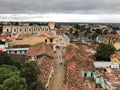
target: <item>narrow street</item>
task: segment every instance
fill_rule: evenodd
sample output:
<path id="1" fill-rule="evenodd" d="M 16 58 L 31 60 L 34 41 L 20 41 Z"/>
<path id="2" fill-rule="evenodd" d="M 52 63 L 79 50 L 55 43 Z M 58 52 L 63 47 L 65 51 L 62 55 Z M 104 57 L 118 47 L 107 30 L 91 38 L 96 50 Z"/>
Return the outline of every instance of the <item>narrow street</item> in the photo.
<path id="1" fill-rule="evenodd" d="M 62 50 L 63 52 L 62 48 L 61 48 L 57 49 L 57 50 L 55 54 L 55 58 L 54 71 L 53 77 L 50 83 L 50 85 L 47 90 L 60 90 L 62 83 L 63 85 L 65 71 L 64 63 L 64 59 L 62 57 Z"/>

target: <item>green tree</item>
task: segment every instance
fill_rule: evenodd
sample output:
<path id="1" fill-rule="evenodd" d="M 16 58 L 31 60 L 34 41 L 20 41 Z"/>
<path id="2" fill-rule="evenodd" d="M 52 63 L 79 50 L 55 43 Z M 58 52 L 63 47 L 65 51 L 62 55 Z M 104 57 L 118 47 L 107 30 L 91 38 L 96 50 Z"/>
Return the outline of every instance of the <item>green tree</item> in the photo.
<path id="1" fill-rule="evenodd" d="M 1 65 L 0 68 L 0 90 L 27 90 L 26 79 L 25 78 L 21 78 L 19 75 L 19 73 L 16 67 L 15 66 L 5 65 Z"/>
<path id="2" fill-rule="evenodd" d="M 111 33 L 110 31 L 110 34 L 117 34 L 117 33 L 114 29 Z"/>
<path id="3" fill-rule="evenodd" d="M 86 30 L 85 26 L 80 26 L 80 31 L 83 32 Z"/>
<path id="4" fill-rule="evenodd" d="M 72 36 L 70 39 L 70 42 L 73 42 L 74 40 Z"/>
<path id="5" fill-rule="evenodd" d="M 40 82 L 34 82 L 29 86 L 31 87 L 27 90 L 46 90 L 45 86 Z"/>
<path id="6" fill-rule="evenodd" d="M 92 40 L 95 40 L 97 38 L 98 34 L 97 33 L 93 33 L 95 34 L 91 35 Z"/>
<path id="7" fill-rule="evenodd" d="M 74 35 L 76 36 L 80 35 L 79 34 L 78 30 L 75 30 Z"/>
<path id="8" fill-rule="evenodd" d="M 102 33 L 106 35 L 108 32 L 108 30 L 106 30 Z"/>
<path id="9" fill-rule="evenodd" d="M 26 78 L 27 84 L 29 87 L 28 86 L 27 90 L 45 90 L 45 86 L 37 80 L 37 77 L 40 73 L 40 71 L 38 67 L 36 62 L 34 61 L 32 61 L 28 63 L 25 63 L 22 67 L 20 71 L 20 75 L 25 78 Z M 39 88 L 38 89 L 38 87 L 39 87 Z"/>
<path id="10" fill-rule="evenodd" d="M 97 61 L 110 61 L 110 55 L 114 54 L 115 50 L 115 49 L 112 45 L 108 44 L 105 44 L 101 43 L 97 49 L 96 52 L 95 56 Z"/>
<path id="11" fill-rule="evenodd" d="M 21 65 L 20 61 L 15 59 L 11 59 L 9 55 L 8 57 L 8 54 L 5 52 L 0 52 L 0 65 L 4 65 L 3 64 L 15 66 L 18 68 L 22 67 L 21 66 Z"/>
<path id="12" fill-rule="evenodd" d="M 102 34 L 102 30 L 100 29 L 96 29 L 95 32 L 96 33 L 99 35 L 100 34 Z"/>
<path id="13" fill-rule="evenodd" d="M 80 29 L 80 25 L 78 24 L 76 24 L 75 27 L 76 29 Z"/>
<path id="14" fill-rule="evenodd" d="M 20 71 L 21 76 L 25 77 L 27 81 L 28 84 L 29 82 L 29 84 L 37 80 L 37 75 L 40 74 L 40 71 L 35 61 L 32 61 L 28 63 L 25 63 L 22 67 Z"/>
<path id="15" fill-rule="evenodd" d="M 2 29 L 3 29 L 1 25 L 0 27 L 0 35 L 2 33 Z"/>
<path id="16" fill-rule="evenodd" d="M 5 44 L 5 42 L 0 40 L 0 44 Z"/>
<path id="17" fill-rule="evenodd" d="M 70 28 L 69 33 L 72 34 L 73 32 L 73 28 Z"/>

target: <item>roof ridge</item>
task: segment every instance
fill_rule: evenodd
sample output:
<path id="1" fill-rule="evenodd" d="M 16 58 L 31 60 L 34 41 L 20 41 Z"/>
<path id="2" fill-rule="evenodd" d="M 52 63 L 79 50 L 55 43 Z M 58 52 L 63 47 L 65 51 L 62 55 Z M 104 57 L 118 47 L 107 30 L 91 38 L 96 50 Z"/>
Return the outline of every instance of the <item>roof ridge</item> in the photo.
<path id="1" fill-rule="evenodd" d="M 46 47 L 45 49 L 46 44 L 45 46 L 43 42 L 42 44 L 44 48 L 44 53 L 46 53 Z"/>

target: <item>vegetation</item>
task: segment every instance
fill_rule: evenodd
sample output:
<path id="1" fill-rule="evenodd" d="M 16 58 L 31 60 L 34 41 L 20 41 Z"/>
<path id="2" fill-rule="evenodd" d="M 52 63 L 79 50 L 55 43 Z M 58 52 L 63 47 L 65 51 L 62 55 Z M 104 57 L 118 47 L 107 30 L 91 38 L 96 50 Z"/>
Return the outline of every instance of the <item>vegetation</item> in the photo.
<path id="1" fill-rule="evenodd" d="M 27 90 L 27 87 L 25 78 L 21 78 L 17 69 L 15 66 L 7 65 L 1 65 L 0 68 L 0 90 Z"/>
<path id="2" fill-rule="evenodd" d="M 86 30 L 85 26 L 80 26 L 80 31 L 82 32 L 86 31 Z"/>
<path id="3" fill-rule="evenodd" d="M 91 39 L 94 40 L 97 38 L 98 34 L 94 33 L 95 34 L 91 35 Z"/>
<path id="4" fill-rule="evenodd" d="M 24 64 L 20 71 L 20 73 L 22 77 L 26 78 L 27 84 L 27 85 L 31 87 L 28 87 L 28 90 L 45 90 L 45 87 L 42 83 L 38 82 L 37 78 L 38 74 L 40 74 L 39 68 L 37 66 L 36 62 L 34 61 L 27 63 Z M 38 87 L 39 87 L 39 88 L 38 89 Z"/>
<path id="5" fill-rule="evenodd" d="M 71 29 L 69 31 L 71 35 L 73 32 L 73 28 L 69 28 Z"/>
<path id="6" fill-rule="evenodd" d="M 70 39 L 70 42 L 73 42 L 74 40 L 72 36 Z"/>
<path id="7" fill-rule="evenodd" d="M 60 29 L 60 25 L 56 24 L 55 23 L 55 28 Z"/>
<path id="8" fill-rule="evenodd" d="M 115 49 L 112 45 L 108 44 L 105 44 L 101 43 L 97 49 L 96 52 L 95 56 L 97 61 L 110 61 L 110 55 L 113 54 L 114 54 L 115 50 Z"/>
<path id="9" fill-rule="evenodd" d="M 6 43 L 0 40 L 0 44 L 4 44 Z"/>
<path id="10" fill-rule="evenodd" d="M 22 67 L 20 71 L 20 75 L 25 78 L 26 78 L 27 86 L 30 86 L 26 88 L 28 89 L 26 90 L 46 90 L 44 85 L 40 82 L 37 80 L 37 77 L 40 73 L 40 71 L 38 67 L 36 62 L 34 61 L 32 61 L 28 63 L 25 63 Z"/>
<path id="11" fill-rule="evenodd" d="M 78 30 L 75 30 L 74 35 L 74 36 L 78 36 L 79 34 Z"/>
<path id="12" fill-rule="evenodd" d="M 40 82 L 37 79 L 38 74 L 40 74 L 39 68 L 37 66 L 36 62 L 31 62 L 22 64 L 21 62 L 15 59 L 11 59 L 8 55 L 7 53 L 3 52 L 1 52 L 0 55 L 0 90 L 46 90 L 45 86 Z"/>
<path id="13" fill-rule="evenodd" d="M 86 30 L 86 29 L 84 25 L 80 26 L 79 24 L 76 24 L 75 27 L 78 31 L 78 29 L 82 32 Z"/>
<path id="14" fill-rule="evenodd" d="M 11 59 L 9 55 L 8 57 L 8 54 L 5 52 L 0 52 L 0 65 L 6 64 L 7 65 L 11 65 L 17 67 L 19 70 L 21 66 L 21 65 L 20 61 L 19 61 L 15 59 Z"/>
<path id="15" fill-rule="evenodd" d="M 77 23 L 74 27 L 77 29 L 81 28 L 80 27 L 79 23 L 78 25 Z"/>
<path id="16" fill-rule="evenodd" d="M 0 25 L 0 35 L 2 32 L 2 27 Z"/>

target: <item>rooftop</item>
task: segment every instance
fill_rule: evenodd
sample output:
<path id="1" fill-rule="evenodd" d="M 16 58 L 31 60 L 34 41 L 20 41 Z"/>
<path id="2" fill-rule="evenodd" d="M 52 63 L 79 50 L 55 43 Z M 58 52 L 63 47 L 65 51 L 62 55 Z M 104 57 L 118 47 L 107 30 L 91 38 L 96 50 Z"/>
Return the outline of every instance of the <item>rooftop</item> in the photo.
<path id="1" fill-rule="evenodd" d="M 28 56 L 38 56 L 44 54 L 49 55 L 47 56 L 53 57 L 53 50 L 51 46 L 42 42 L 42 43 L 37 44 L 30 47 L 28 52 Z"/>
<path id="2" fill-rule="evenodd" d="M 49 77 L 49 75 L 52 69 L 54 62 L 53 60 L 47 57 L 43 57 L 37 60 L 37 64 L 40 69 L 41 73 L 38 77 L 38 81 L 39 79 L 42 83 L 46 84 Z"/>

